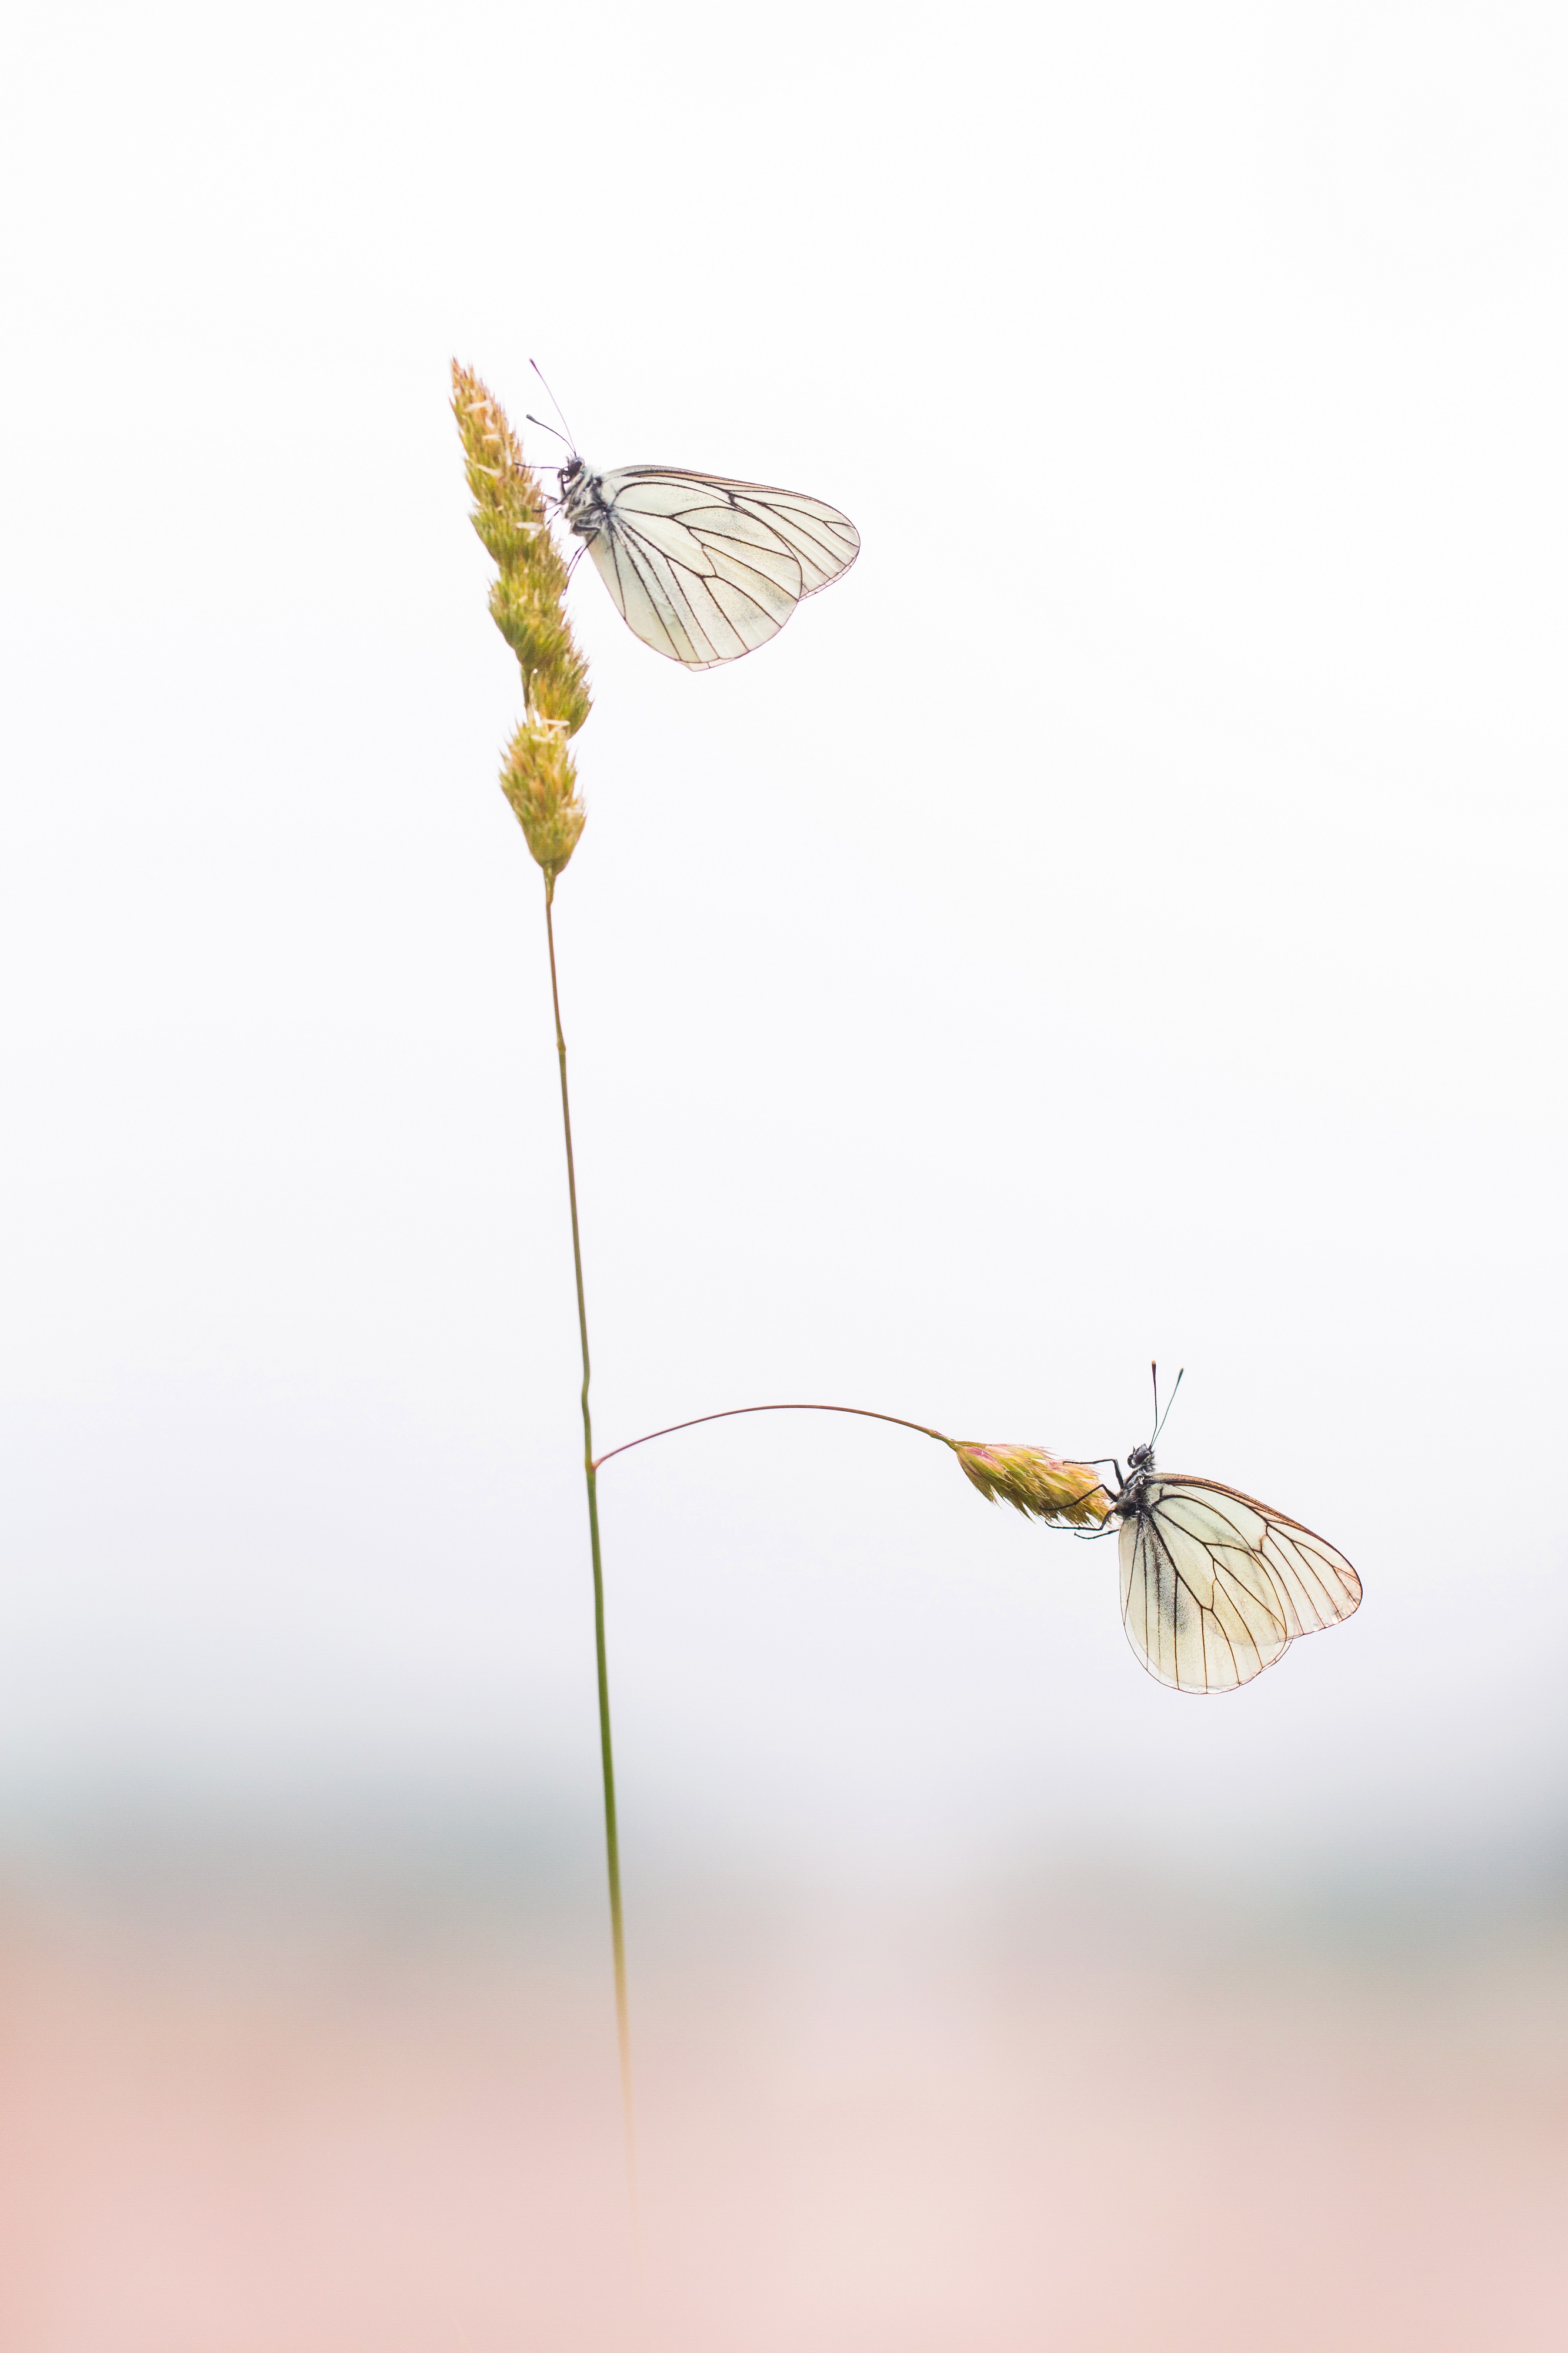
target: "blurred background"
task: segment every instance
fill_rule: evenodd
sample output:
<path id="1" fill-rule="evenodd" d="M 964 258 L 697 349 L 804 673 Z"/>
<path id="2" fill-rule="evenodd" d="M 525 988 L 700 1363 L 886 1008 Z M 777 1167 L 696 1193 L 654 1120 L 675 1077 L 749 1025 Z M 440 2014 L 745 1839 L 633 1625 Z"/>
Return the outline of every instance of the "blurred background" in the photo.
<path id="1" fill-rule="evenodd" d="M 1568 1728 L 1564 1722 L 1563 851 L 1568 36 L 1540 5 L 1117 5 L 951 10 L 71 6 L 14 19 L 3 79 L 5 736 L 0 1567 L 0 2334 L 4 2353 L 593 2353 L 608 2345 L 907 2353 L 1561 2345 L 1568 2322 L 1559 2223 L 1568 2175 Z M 1150 1358 L 1187 1373 L 1161 1459 L 1258 1493 L 1342 1546 L 1366 1582 L 1361 1615 L 1233 1698 L 1181 1698 L 1142 1672 L 1119 1628 L 1113 1554 L 984 1507 L 938 1448 L 874 1424 L 774 1415 L 685 1433 L 605 1469 L 604 1525 L 641 2119 L 643 2255 L 630 2251 L 618 2139 L 572 1281 L 538 879 L 494 778 L 518 706 L 445 402 L 454 352 L 522 419 L 541 362 L 592 462 L 667 461 L 789 484 L 841 504 L 864 534 L 859 565 L 753 660 L 691 678 L 634 641 L 586 566 L 572 593 L 597 694 L 579 750 L 590 827 L 557 898 L 602 1446 L 723 1406 L 814 1397 L 1097 1457 L 1148 1436 Z"/>

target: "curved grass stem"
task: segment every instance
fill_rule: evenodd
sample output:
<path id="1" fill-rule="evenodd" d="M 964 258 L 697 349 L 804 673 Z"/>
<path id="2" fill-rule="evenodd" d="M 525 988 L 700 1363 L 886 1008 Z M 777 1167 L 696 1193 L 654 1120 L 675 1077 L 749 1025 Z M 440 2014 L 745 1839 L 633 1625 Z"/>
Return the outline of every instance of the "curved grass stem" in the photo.
<path id="1" fill-rule="evenodd" d="M 822 1403 L 784 1401 L 728 1409 L 698 1417 L 653 1431 L 608 1451 L 592 1465 L 595 1472 L 615 1456 L 658 1438 L 706 1423 L 747 1414 L 777 1411 L 814 1411 L 837 1413 L 879 1419 L 927 1436 L 952 1448 L 956 1442 L 934 1428 L 871 1409 Z"/>

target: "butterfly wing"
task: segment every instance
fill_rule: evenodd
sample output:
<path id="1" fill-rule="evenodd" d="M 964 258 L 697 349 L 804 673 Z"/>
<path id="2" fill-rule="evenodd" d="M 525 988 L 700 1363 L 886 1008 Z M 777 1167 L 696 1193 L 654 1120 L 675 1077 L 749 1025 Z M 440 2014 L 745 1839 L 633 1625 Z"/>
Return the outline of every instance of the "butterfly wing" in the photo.
<path id="1" fill-rule="evenodd" d="M 1282 1656 L 1290 1638 L 1280 1604 L 1252 1534 L 1222 1494 L 1202 1495 L 1168 1479 L 1151 1481 L 1142 1508 L 1123 1520 L 1119 1540 L 1123 1623 L 1133 1648 L 1152 1673 L 1173 1689 L 1204 1691 L 1236 1689 Z"/>
<path id="2" fill-rule="evenodd" d="M 1255 1499 L 1205 1480 L 1184 1476 L 1181 1484 L 1211 1498 L 1218 1498 L 1236 1520 L 1258 1526 L 1257 1546 L 1268 1569 L 1291 1638 L 1314 1632 L 1348 1619 L 1361 1604 L 1362 1586 L 1356 1570 L 1342 1554 L 1313 1532 Z"/>
<path id="3" fill-rule="evenodd" d="M 777 632 L 803 596 L 815 593 L 846 570 L 858 553 L 858 535 L 847 519 L 823 502 L 782 490 L 656 467 L 632 467 L 604 475 L 597 483 L 603 521 L 589 543 L 597 567 L 627 626 L 654 649 L 695 670 L 711 667 L 753 649 Z"/>
<path id="4" fill-rule="evenodd" d="M 1131 1644 L 1152 1673 L 1173 1688 L 1205 1692 L 1236 1689 L 1280 1658 L 1291 1639 L 1349 1617 L 1362 1599 L 1360 1582 L 1349 1562 L 1313 1533 L 1249 1497 L 1206 1480 L 1177 1475 L 1152 1478 L 1144 1493 L 1144 1508 L 1124 1519 L 1120 1534 L 1123 1622 Z"/>

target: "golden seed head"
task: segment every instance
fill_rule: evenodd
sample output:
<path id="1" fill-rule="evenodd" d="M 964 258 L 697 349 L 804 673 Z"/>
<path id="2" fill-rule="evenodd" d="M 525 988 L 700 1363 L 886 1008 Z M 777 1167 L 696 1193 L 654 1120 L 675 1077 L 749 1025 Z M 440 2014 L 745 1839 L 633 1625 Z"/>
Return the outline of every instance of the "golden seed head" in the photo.
<path id="1" fill-rule="evenodd" d="M 489 597 L 491 616 L 520 663 L 526 714 L 508 750 L 500 782 L 531 850 L 552 885 L 573 854 L 585 822 L 568 742 L 589 716 L 591 702 L 586 666 L 574 640 L 564 605 L 568 568 L 550 528 L 548 502 L 499 404 L 478 375 L 452 362 L 453 407 L 461 440 L 476 531 L 499 569 Z"/>
<path id="2" fill-rule="evenodd" d="M 492 617 L 518 659 L 530 708 L 552 722 L 564 722 L 571 734 L 584 723 L 591 709 L 585 667 L 574 645 L 559 595 L 542 585 L 536 567 L 503 566 L 490 590 L 489 606 Z"/>
<path id="3" fill-rule="evenodd" d="M 1027 1516 L 1058 1525 L 1090 1526 L 1102 1525 L 1108 1516 L 1110 1496 L 1098 1472 L 1089 1465 L 1062 1460 L 1040 1448 L 1020 1444 L 989 1444 L 951 1441 L 966 1477 L 987 1500 L 1005 1502 Z"/>
<path id="4" fill-rule="evenodd" d="M 524 539 L 530 529 L 545 525 L 547 512 L 543 493 L 531 469 L 528 467 L 504 413 L 480 378 L 452 362 L 453 408 L 463 447 L 467 477 L 475 505 L 474 526 L 498 562 L 503 559 L 489 539 L 492 533 Z"/>
<path id="5" fill-rule="evenodd" d="M 522 828 L 529 849 L 552 884 L 569 860 L 584 830 L 586 813 L 576 793 L 574 769 L 567 744 L 567 731 L 563 723 L 526 719 L 511 739 L 501 772 L 501 787 Z"/>

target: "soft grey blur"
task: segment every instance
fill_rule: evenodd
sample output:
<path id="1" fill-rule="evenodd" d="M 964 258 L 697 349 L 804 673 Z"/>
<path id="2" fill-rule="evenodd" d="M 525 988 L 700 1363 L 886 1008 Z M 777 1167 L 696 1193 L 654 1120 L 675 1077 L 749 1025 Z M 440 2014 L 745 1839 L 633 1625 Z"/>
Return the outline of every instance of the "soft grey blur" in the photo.
<path id="1" fill-rule="evenodd" d="M 1345 1548 L 1366 1582 L 1362 1614 L 1231 1699 L 1178 1698 L 1140 1672 L 1116 1622 L 1114 1555 L 985 1508 L 937 1448 L 874 1424 L 773 1415 L 687 1433 L 605 1472 L 610 1637 L 643 2083 L 649 2327 L 730 2348 L 1215 2345 L 1322 2345 L 1560 2344 L 1540 2194 L 1562 2184 L 1565 1861 L 1562 979 L 1568 34 L 1542 5 L 617 8 L 25 9 L 3 73 L 5 737 L 0 1841 L 26 2256 L 5 2353 L 418 2353 L 456 2343 L 445 2289 L 475 2281 L 469 2345 L 596 2348 L 618 2324 L 563 2251 L 620 2242 L 574 1307 L 538 881 L 493 777 L 517 705 L 445 405 L 454 351 L 521 417 L 542 364 L 592 460 L 676 462 L 786 483 L 842 504 L 864 533 L 859 565 L 754 659 L 693 679 L 637 644 L 586 568 L 572 592 L 598 697 L 580 749 L 590 828 L 557 898 L 603 1446 L 712 1408 L 813 1396 L 1095 1457 L 1148 1435 L 1148 1361 L 1188 1368 L 1161 1459 L 1263 1495 Z M 170 2114 L 202 2156 L 148 2236 L 137 2199 Z M 1211 2177 L 1256 2211 L 1245 2256 L 1180 2227 Z M 299 2089 L 275 2147 L 257 2119 L 277 2064 Z M 1182 2196 L 1136 2263 L 1119 2240 L 1174 2182 Z M 1290 2202 L 1270 2151 L 1328 2190 Z"/>

